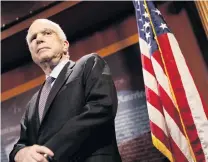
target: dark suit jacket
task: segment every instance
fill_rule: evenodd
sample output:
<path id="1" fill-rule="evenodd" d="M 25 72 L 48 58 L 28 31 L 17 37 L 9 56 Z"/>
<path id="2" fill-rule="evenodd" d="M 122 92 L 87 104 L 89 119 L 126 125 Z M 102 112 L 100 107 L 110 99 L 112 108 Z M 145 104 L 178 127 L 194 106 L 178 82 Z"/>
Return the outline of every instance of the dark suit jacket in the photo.
<path id="1" fill-rule="evenodd" d="M 114 119 L 117 111 L 117 96 L 115 87 L 107 64 L 102 58 L 95 54 L 91 54 L 83 57 L 75 63 L 71 61 L 67 63 L 59 75 L 54 84 L 49 95 L 44 112 L 42 123 L 40 125 L 38 114 L 38 105 L 41 89 L 35 94 L 27 105 L 27 109 L 21 121 L 21 131 L 20 138 L 10 154 L 10 161 L 14 162 L 14 157 L 18 151 L 22 148 L 36 144 L 46 146 L 54 152 L 54 161 L 63 162 L 71 162 L 75 161 L 90 162 L 120 162 L 121 160 L 118 150 L 115 135 Z"/>

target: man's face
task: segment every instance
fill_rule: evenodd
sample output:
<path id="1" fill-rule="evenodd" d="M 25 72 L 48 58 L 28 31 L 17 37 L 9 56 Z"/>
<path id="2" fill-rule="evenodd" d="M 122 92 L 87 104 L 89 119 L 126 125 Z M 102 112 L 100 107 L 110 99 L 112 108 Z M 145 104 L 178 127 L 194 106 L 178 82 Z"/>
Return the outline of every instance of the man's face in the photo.
<path id="1" fill-rule="evenodd" d="M 46 62 L 50 62 L 53 59 L 61 58 L 64 52 L 67 52 L 65 51 L 69 49 L 65 47 L 68 45 L 68 42 L 60 39 L 55 31 L 56 31 L 56 28 L 48 22 L 36 21 L 30 27 L 28 32 L 29 38 L 29 44 L 28 42 L 29 49 L 31 53 L 32 58 L 35 63 L 39 65 L 42 63 Z"/>

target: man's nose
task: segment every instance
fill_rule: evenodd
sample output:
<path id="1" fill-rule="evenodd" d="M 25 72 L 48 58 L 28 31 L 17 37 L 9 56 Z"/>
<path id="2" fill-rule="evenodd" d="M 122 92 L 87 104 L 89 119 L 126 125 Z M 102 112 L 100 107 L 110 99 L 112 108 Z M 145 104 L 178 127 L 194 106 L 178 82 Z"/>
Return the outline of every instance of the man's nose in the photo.
<path id="1" fill-rule="evenodd" d="M 37 44 L 43 43 L 44 41 L 43 36 L 40 32 L 38 35 L 37 33 L 37 37 L 36 40 Z"/>

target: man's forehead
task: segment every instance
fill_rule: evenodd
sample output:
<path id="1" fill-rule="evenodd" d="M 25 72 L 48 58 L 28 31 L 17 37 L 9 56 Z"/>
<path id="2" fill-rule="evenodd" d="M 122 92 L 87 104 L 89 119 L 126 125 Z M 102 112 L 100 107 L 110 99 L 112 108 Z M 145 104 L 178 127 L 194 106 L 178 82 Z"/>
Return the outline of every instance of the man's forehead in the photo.
<path id="1" fill-rule="evenodd" d="M 56 27 L 54 25 L 47 22 L 43 22 L 39 21 L 38 22 L 34 22 L 29 28 L 28 33 L 35 33 L 40 32 L 47 29 L 54 30 L 52 31 L 56 32 Z"/>

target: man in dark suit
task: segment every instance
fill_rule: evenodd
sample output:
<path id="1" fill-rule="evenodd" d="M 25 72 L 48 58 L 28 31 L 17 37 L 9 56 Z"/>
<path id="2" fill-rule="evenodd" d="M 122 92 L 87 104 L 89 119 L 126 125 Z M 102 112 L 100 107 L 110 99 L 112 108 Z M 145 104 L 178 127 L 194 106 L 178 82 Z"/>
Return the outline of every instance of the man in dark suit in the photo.
<path id="1" fill-rule="evenodd" d="M 46 80 L 38 92 L 32 98 L 29 102 L 25 113 L 21 121 L 21 129 L 20 138 L 14 147 L 10 154 L 10 162 L 45 162 L 49 161 L 66 162 L 120 162 L 121 160 L 116 142 L 114 120 L 117 109 L 117 96 L 115 87 L 108 66 L 104 60 L 96 54 L 92 54 L 84 56 L 75 63 L 69 59 L 68 50 L 69 44 L 64 33 L 60 27 L 53 22 L 46 19 L 38 19 L 31 24 L 26 38 L 33 61 L 40 66 L 46 75 Z"/>

